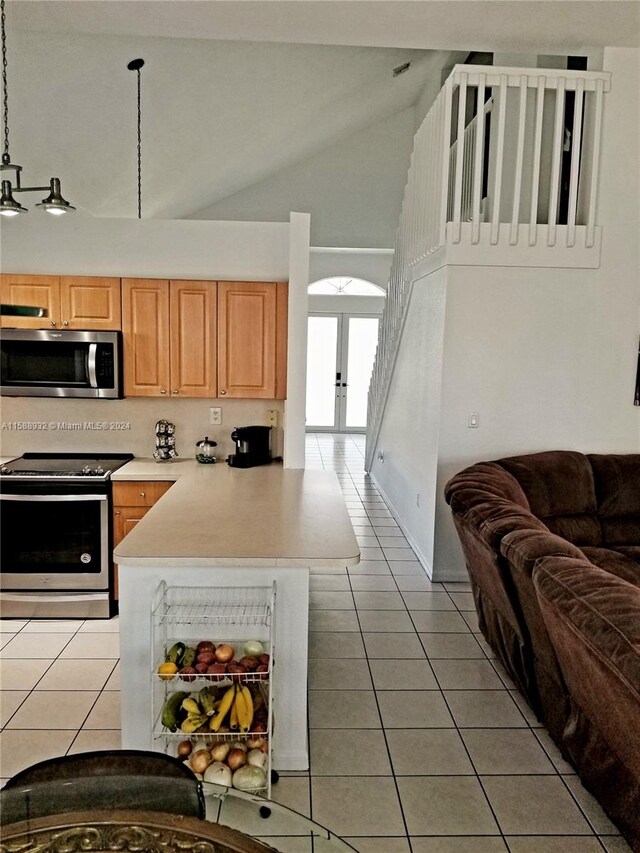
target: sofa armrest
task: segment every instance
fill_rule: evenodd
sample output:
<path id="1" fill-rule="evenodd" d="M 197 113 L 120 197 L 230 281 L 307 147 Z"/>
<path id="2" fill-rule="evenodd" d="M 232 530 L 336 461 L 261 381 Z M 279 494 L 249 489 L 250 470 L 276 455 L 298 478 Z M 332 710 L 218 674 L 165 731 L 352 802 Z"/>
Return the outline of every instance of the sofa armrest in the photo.
<path id="1" fill-rule="evenodd" d="M 546 556 L 562 556 L 585 560 L 585 556 L 581 550 L 567 540 L 548 531 L 529 529 L 519 529 L 505 535 L 500 544 L 501 553 L 510 564 L 527 575 L 531 577 L 536 561 Z"/>
<path id="2" fill-rule="evenodd" d="M 545 557 L 538 562 L 533 573 L 533 582 L 544 619 L 573 701 L 594 721 L 605 738 L 633 775 L 640 783 L 640 589 L 584 560 L 562 557 Z"/>

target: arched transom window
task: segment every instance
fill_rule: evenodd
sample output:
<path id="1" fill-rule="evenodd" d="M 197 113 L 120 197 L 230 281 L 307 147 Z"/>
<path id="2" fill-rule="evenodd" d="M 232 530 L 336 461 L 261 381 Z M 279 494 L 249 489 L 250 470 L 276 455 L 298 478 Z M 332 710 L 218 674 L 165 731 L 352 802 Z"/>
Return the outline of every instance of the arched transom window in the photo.
<path id="1" fill-rule="evenodd" d="M 311 295 L 329 295 L 366 296 L 385 296 L 386 294 L 384 289 L 368 281 L 351 277 L 336 276 L 319 280 L 309 285 L 308 292 Z"/>

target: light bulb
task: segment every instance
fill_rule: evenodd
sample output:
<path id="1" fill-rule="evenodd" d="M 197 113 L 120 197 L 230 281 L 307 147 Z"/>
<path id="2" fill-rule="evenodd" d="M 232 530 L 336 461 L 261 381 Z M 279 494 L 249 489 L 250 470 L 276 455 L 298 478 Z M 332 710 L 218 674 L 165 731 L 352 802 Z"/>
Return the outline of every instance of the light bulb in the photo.
<path id="1" fill-rule="evenodd" d="M 8 209 L 4 209 L 0 208 L 0 215 L 8 217 L 11 217 L 19 215 L 20 211 L 16 210 Z"/>
<path id="2" fill-rule="evenodd" d="M 64 215 L 68 210 L 65 208 L 47 206 L 45 209 L 47 213 L 56 216 L 60 216 Z"/>

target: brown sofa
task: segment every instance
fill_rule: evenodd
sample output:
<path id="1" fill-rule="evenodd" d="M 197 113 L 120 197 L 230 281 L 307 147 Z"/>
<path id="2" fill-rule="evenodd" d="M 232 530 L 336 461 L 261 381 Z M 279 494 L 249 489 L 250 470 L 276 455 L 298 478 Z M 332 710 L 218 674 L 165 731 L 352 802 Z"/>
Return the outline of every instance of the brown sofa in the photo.
<path id="1" fill-rule="evenodd" d="M 446 483 L 445 492 L 464 551 L 472 585 L 481 631 L 569 761 L 573 763 L 587 787 L 595 794 L 635 848 L 640 850 L 640 455 L 586 455 L 568 451 L 555 451 L 480 463 L 462 471 Z"/>

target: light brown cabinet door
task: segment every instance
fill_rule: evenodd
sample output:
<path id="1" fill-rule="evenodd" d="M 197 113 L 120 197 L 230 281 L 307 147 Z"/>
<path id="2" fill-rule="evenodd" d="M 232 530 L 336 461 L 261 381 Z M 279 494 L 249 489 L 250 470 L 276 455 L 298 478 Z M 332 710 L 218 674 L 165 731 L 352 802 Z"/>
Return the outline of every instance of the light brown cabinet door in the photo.
<path id="1" fill-rule="evenodd" d="M 218 395 L 222 397 L 251 398 L 276 398 L 276 284 L 272 282 L 218 282 Z"/>
<path id="2" fill-rule="evenodd" d="M 173 481 L 117 481 L 113 483 L 113 499 L 114 505 L 120 506 L 139 507 L 151 507 L 160 499 L 173 484 Z"/>
<path id="3" fill-rule="evenodd" d="M 122 279 L 122 316 L 124 351 L 124 376 L 125 396 L 170 396 L 169 280 L 135 279 Z"/>
<path id="4" fill-rule="evenodd" d="M 121 291 L 119 278 L 105 277 L 95 277 L 65 276 L 60 278 L 60 294 L 62 326 L 69 329 L 88 330 L 121 330 Z"/>
<path id="5" fill-rule="evenodd" d="M 40 318 L 9 316 L 3 316 L 0 320 L 0 326 L 4 328 L 40 329 L 59 327 L 61 321 L 60 300 L 60 280 L 58 276 L 44 276 L 3 274 L 0 278 L 0 300 L 2 304 L 35 306 L 45 308 L 46 316 Z"/>
<path id="6" fill-rule="evenodd" d="M 217 338 L 217 307 L 216 303 L 217 283 L 213 281 L 195 281 L 171 280 L 170 285 L 170 326 L 171 396 L 216 398 L 217 376 L 216 342 Z"/>
<path id="7" fill-rule="evenodd" d="M 114 502 L 113 519 L 113 547 L 115 548 L 136 525 L 139 521 L 173 484 L 173 481 L 118 481 L 113 483 L 113 498 Z M 114 599 L 118 601 L 118 565 L 114 563 Z"/>
<path id="8" fill-rule="evenodd" d="M 138 507 L 114 506 L 113 531 L 113 544 L 114 549 L 136 525 L 141 518 L 148 512 L 149 507 Z M 118 565 L 114 563 L 113 568 L 114 573 L 113 578 L 113 596 L 115 601 L 119 601 L 118 572 Z"/>

